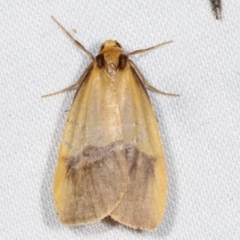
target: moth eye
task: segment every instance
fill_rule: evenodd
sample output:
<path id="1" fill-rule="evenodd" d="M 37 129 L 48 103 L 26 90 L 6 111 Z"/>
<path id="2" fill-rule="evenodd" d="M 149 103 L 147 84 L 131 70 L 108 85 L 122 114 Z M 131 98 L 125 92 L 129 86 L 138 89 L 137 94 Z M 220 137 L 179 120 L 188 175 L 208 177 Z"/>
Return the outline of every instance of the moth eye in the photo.
<path id="1" fill-rule="evenodd" d="M 124 54 L 120 54 L 119 56 L 119 60 L 118 65 L 119 69 L 124 69 L 126 67 L 127 59 L 128 61 L 128 56 Z"/>
<path id="2" fill-rule="evenodd" d="M 104 67 L 104 58 L 103 54 L 98 54 L 100 55 L 97 55 L 96 59 L 98 67 L 100 68 Z"/>

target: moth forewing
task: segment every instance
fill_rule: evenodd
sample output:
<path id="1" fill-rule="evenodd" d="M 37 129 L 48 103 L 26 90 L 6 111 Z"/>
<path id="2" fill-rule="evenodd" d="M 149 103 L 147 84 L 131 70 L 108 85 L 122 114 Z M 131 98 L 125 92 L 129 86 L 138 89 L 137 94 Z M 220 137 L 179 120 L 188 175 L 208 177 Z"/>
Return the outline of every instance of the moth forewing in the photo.
<path id="1" fill-rule="evenodd" d="M 166 172 L 162 147 L 158 131 L 157 123 L 151 103 L 143 84 L 134 70 L 132 70 L 129 60 L 125 69 L 121 73 L 117 81 L 115 81 L 115 88 L 117 93 L 123 132 L 123 138 L 126 154 L 126 158 L 129 168 L 130 182 L 127 190 L 118 206 L 111 215 L 111 217 L 125 225 L 135 228 L 146 230 L 151 230 L 156 228 L 160 223 L 163 216 L 166 203 Z"/>
<path id="2" fill-rule="evenodd" d="M 107 216 L 116 208 L 127 188 L 129 180 L 128 171 L 122 139 L 121 125 L 117 101 L 116 97 L 108 78 L 104 76 L 102 71 L 98 69 L 95 62 L 88 78 L 81 85 L 73 101 L 68 117 L 59 154 L 59 161 L 55 176 L 54 191 L 54 195 L 55 203 L 59 218 L 62 223 L 70 225 L 76 225 L 89 223 L 98 221 Z"/>
<path id="3" fill-rule="evenodd" d="M 79 225 L 98 221 L 109 215 L 114 219 L 127 226 L 147 230 L 151 230 L 156 228 L 162 220 L 166 203 L 167 184 L 164 157 L 156 120 L 152 106 L 145 87 L 150 86 L 134 63 L 128 59 L 129 56 L 153 49 L 158 46 L 143 50 L 138 50 L 128 54 L 124 53 L 121 46 L 117 41 L 109 40 L 102 45 L 98 55 L 95 59 L 80 43 L 73 39 L 76 44 L 91 57 L 92 62 L 77 83 L 79 87 L 69 112 L 62 142 L 60 147 L 59 156 L 54 182 L 54 200 L 59 219 L 63 224 L 72 225 Z M 54 19 L 70 37 L 72 36 Z"/>

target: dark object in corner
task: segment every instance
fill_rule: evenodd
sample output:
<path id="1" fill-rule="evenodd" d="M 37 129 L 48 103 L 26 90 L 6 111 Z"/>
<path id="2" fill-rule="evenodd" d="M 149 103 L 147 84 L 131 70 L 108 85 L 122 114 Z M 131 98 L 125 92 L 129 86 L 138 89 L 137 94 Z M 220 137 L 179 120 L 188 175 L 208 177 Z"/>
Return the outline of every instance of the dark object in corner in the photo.
<path id="1" fill-rule="evenodd" d="M 221 0 L 210 0 L 212 7 L 212 9 L 217 20 L 220 19 L 221 19 L 221 11 L 222 9 Z"/>

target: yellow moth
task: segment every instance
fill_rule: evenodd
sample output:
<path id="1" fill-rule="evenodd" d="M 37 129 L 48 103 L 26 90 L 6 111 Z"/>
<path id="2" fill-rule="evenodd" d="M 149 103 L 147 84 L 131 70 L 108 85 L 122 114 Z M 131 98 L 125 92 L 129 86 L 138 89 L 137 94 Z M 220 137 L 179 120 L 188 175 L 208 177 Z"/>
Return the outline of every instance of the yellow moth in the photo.
<path id="1" fill-rule="evenodd" d="M 78 85 L 78 89 L 69 112 L 62 142 L 60 147 L 59 156 L 54 182 L 54 201 L 58 217 L 61 223 L 72 226 L 93 223 L 109 216 L 120 223 L 133 228 L 145 230 L 151 230 L 157 228 L 163 217 L 166 204 L 166 195 L 167 191 L 166 174 L 163 151 L 158 130 L 156 119 L 146 88 L 162 94 L 176 96 L 178 95 L 161 92 L 150 85 L 146 80 L 136 65 L 130 60 L 129 56 L 147 51 L 171 42 L 166 42 L 147 49 L 135 51 L 129 54 L 124 53 L 121 46 L 117 41 L 109 40 L 102 44 L 99 54 L 94 58 L 80 43 L 73 39 L 76 44 L 90 57 L 92 61 L 75 84 L 57 93 L 72 89 Z M 70 34 L 53 18 L 58 25 L 72 38 Z M 43 96 L 45 97 L 56 93 Z"/>

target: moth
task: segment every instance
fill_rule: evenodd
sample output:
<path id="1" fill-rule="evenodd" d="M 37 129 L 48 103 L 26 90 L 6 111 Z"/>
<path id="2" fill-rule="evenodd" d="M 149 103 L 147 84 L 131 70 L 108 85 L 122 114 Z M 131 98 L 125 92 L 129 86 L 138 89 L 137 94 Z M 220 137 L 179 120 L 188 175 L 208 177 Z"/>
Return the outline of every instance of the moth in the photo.
<path id="1" fill-rule="evenodd" d="M 158 93 L 170 96 L 177 96 L 177 94 L 166 93 L 158 90 L 149 84 L 139 69 L 129 57 L 135 54 L 139 54 L 166 44 L 173 41 L 166 42 L 143 50 L 138 50 L 128 54 L 124 53 L 121 45 L 117 41 L 108 40 L 101 45 L 99 54 L 95 57 L 70 35 L 54 17 L 53 20 L 73 39 L 74 43 L 90 57 L 91 62 L 75 84 L 58 92 L 44 96 L 49 96 L 78 87 L 70 109 L 59 153 L 59 157 L 54 180 L 54 202 L 58 217 L 61 223 L 72 226 L 93 223 L 109 216 L 120 223 L 135 229 L 150 230 L 157 228 L 163 217 L 166 205 L 167 183 L 164 156 L 156 119 L 150 99 L 146 90 L 147 88 Z"/>

